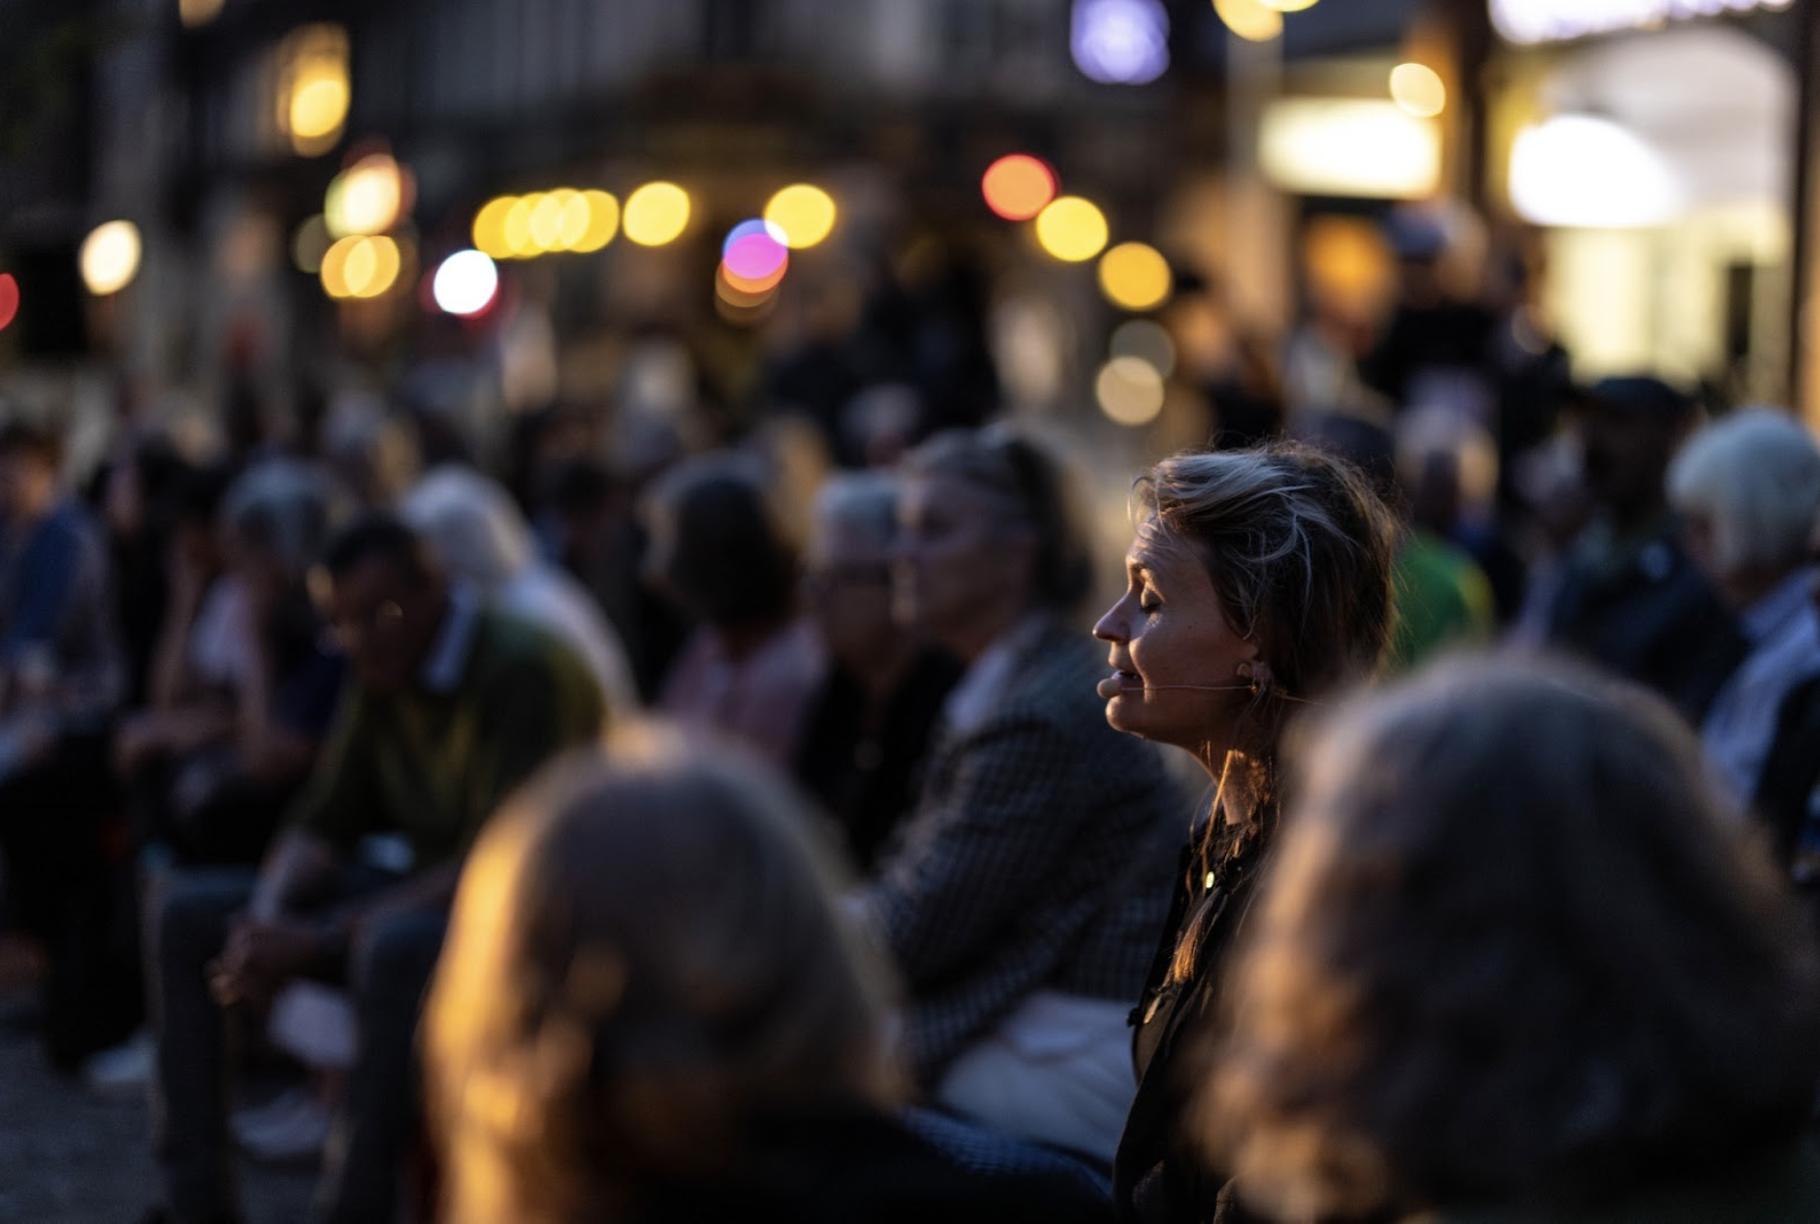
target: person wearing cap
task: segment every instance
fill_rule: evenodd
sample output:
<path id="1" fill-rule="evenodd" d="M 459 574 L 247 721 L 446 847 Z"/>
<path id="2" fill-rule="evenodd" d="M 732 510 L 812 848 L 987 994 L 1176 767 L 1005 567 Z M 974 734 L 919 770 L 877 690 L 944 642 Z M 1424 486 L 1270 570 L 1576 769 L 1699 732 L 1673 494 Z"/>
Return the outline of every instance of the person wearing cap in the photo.
<path id="1" fill-rule="evenodd" d="M 1662 693 L 1696 726 L 1747 648 L 1737 621 L 1683 547 L 1680 522 L 1668 503 L 1665 474 L 1698 414 L 1693 401 L 1658 378 L 1638 375 L 1607 378 L 1572 393 L 1582 457 L 1582 478 L 1594 508 L 1590 521 L 1569 546 L 1552 581 L 1533 591 L 1527 636 L 1585 657 Z"/>

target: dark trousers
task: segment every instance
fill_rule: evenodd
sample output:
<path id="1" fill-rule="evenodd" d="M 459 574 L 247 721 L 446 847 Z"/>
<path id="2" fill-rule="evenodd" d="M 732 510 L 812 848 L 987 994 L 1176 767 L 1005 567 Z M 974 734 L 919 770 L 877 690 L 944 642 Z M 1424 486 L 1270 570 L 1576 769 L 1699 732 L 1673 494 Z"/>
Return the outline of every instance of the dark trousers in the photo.
<path id="1" fill-rule="evenodd" d="M 238 1207 L 227 1134 L 228 1094 L 226 1016 L 210 995 L 206 968 L 223 950 L 231 920 L 250 900 L 254 877 L 251 871 L 224 868 L 175 871 L 147 892 L 146 969 L 158 1056 L 153 1097 L 153 1138 L 167 1205 L 181 1221 L 231 1218 Z M 422 999 L 447 927 L 447 911 L 427 910 L 394 914 L 364 925 L 350 952 L 345 978 L 356 1011 L 358 1031 L 355 1061 L 331 1137 L 317 1199 L 317 1217 L 332 1224 L 381 1224 L 393 1220 L 399 1195 L 399 1170 L 418 1115 L 414 1041 Z"/>

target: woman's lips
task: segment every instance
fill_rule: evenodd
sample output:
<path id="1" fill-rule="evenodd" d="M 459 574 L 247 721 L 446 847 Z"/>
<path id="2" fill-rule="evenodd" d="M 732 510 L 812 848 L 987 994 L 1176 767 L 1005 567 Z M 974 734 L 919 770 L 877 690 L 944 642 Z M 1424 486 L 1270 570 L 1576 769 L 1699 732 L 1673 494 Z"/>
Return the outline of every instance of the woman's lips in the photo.
<path id="1" fill-rule="evenodd" d="M 1135 673 L 1121 669 L 1115 669 L 1111 675 L 1099 682 L 1096 691 L 1103 699 L 1110 700 L 1129 690 L 1142 688 L 1142 679 Z"/>

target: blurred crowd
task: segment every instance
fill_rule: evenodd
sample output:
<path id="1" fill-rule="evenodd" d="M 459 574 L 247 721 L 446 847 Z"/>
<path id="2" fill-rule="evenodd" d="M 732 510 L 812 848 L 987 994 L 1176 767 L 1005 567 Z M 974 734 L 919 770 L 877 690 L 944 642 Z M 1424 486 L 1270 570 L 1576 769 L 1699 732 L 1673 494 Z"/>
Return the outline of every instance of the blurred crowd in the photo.
<path id="1" fill-rule="evenodd" d="M 180 435 L 124 394 L 98 463 L 75 471 L 56 420 L 14 411 L 0 429 L 0 930 L 37 963 L 46 1056 L 94 1091 L 148 1091 L 158 1169 L 150 1220 L 233 1221 L 239 1158 L 317 1163 L 323 1221 L 1039 1220 L 1820 1219 L 1820 1160 L 1807 1137 L 1820 1075 L 1820 960 L 1809 902 L 1820 877 L 1820 443 L 1786 408 L 1729 406 L 1645 374 L 1577 382 L 1511 267 L 1475 296 L 1445 288 L 1441 234 L 1410 221 L 1390 235 L 1402 263 L 1397 301 L 1367 328 L 1315 314 L 1280 343 L 1181 335 L 1197 447 L 1126 472 L 1123 577 L 1102 564 L 1080 446 L 1002 410 L 979 288 L 957 270 L 923 301 L 847 313 L 765 366 L 746 412 L 639 413 L 619 404 L 544 406 L 483 431 L 399 396 L 378 405 L 297 393 L 283 417 L 230 405 L 213 436 Z M 1216 286 L 1184 285 L 1177 328 L 1220 312 Z M 291 1086 L 263 1102 L 241 1090 L 254 1068 Z"/>

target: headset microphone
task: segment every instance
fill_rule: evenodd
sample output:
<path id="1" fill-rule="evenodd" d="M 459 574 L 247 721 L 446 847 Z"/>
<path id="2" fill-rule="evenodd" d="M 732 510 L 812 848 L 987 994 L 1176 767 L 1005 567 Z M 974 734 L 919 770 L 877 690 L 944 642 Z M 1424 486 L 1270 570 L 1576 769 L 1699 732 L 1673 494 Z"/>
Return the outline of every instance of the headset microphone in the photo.
<path id="1" fill-rule="evenodd" d="M 1146 693 L 1160 691 L 1181 690 L 1211 692 L 1224 691 L 1255 691 L 1256 686 L 1250 683 L 1209 686 L 1180 684 L 1170 685 L 1141 685 L 1141 690 Z M 1118 676 L 1111 676 L 1100 681 L 1096 688 L 1097 695 L 1108 700 L 1125 692 L 1125 686 Z"/>

